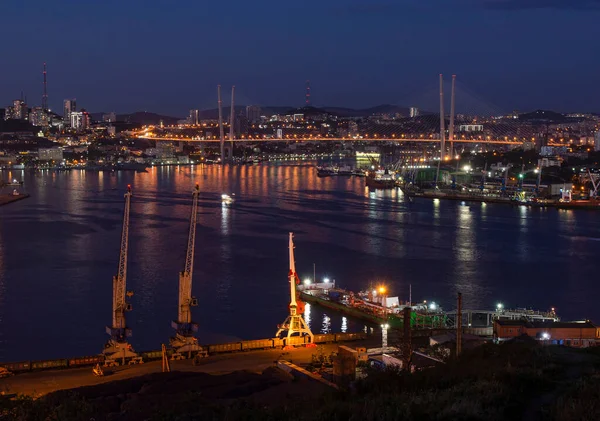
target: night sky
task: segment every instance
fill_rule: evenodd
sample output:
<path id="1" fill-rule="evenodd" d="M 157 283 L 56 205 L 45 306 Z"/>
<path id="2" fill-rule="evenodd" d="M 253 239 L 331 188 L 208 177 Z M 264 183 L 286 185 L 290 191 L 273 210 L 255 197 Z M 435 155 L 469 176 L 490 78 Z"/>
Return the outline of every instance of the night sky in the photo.
<path id="1" fill-rule="evenodd" d="M 79 105 L 93 112 L 106 111 L 129 112 L 146 110 L 184 117 L 190 108 L 215 108 L 217 83 L 227 91 L 235 84 L 238 104 L 281 105 L 303 105 L 306 78 L 311 80 L 314 106 L 367 107 L 385 103 L 432 108 L 438 73 L 457 74 L 461 83 L 486 101 L 503 110 L 553 109 L 560 111 L 600 111 L 600 29 L 600 0 L 309 0 L 297 1 L 111 0 L 93 1 L 71 0 L 1 0 L 0 29 L 3 43 L 0 52 L 0 107 L 26 92 L 29 105 L 41 104 L 41 70 L 44 60 L 48 65 L 50 107 L 61 110 L 63 98 L 76 97 Z"/>

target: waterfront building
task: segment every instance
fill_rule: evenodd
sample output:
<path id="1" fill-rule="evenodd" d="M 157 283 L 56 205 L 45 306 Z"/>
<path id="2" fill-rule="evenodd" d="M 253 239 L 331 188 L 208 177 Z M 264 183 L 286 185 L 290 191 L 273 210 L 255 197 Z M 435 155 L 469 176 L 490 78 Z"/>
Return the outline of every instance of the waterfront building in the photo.
<path id="1" fill-rule="evenodd" d="M 532 322 L 525 320 L 495 320 L 493 330 L 495 339 L 499 341 L 503 341 L 522 336 L 528 336 L 536 339 L 548 344 L 563 345 L 574 347 L 586 347 L 600 345 L 600 328 L 588 321 L 574 322 L 558 322 L 538 321 Z"/>
<path id="2" fill-rule="evenodd" d="M 41 161 L 63 161 L 63 149 L 58 147 L 55 148 L 42 148 L 38 149 L 38 159 Z"/>

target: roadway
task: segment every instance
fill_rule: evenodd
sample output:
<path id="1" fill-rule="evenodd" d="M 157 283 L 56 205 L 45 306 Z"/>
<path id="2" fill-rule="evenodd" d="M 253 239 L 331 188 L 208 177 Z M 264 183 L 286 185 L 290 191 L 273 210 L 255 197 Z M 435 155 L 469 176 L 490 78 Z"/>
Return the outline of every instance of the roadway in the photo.
<path id="1" fill-rule="evenodd" d="M 40 371 L 20 374 L 0 380 L 0 392 L 22 394 L 37 397 L 59 390 L 70 389 L 85 386 L 89 386 L 141 376 L 162 371 L 162 362 L 158 360 L 136 365 L 105 369 L 106 376 L 98 377 L 93 375 L 91 366 L 72 369 Z M 170 361 L 171 371 L 181 371 L 200 372 L 217 375 L 243 370 L 260 373 L 267 368 L 274 365 L 275 360 L 283 359 L 299 365 L 306 365 L 312 361 L 312 355 L 322 349 L 326 355 L 337 350 L 339 344 L 324 344 L 314 348 L 297 348 L 289 351 L 275 350 L 252 351 L 211 356 L 202 360 L 199 365 L 194 366 L 191 360 Z M 345 344 L 352 347 L 377 345 L 377 341 L 371 340 L 351 342 Z"/>
<path id="2" fill-rule="evenodd" d="M 416 139 L 400 138 L 336 138 L 331 137 L 323 138 L 317 138 L 296 137 L 292 138 L 267 138 L 245 139 L 233 139 L 233 141 L 225 139 L 225 143 L 232 142 L 236 143 L 275 142 L 282 142 L 295 141 L 300 142 L 323 141 L 349 142 L 353 141 L 386 142 L 392 142 L 403 143 L 407 142 L 428 143 L 440 143 L 440 139 L 414 138 Z M 166 137 L 146 136 L 138 135 L 137 138 L 142 139 L 160 141 L 170 141 L 200 143 L 220 143 L 220 139 L 206 139 L 175 137 Z M 489 140 L 455 139 L 453 143 L 482 144 L 497 144 L 521 146 L 524 143 L 519 141 L 497 140 L 499 139 Z"/>

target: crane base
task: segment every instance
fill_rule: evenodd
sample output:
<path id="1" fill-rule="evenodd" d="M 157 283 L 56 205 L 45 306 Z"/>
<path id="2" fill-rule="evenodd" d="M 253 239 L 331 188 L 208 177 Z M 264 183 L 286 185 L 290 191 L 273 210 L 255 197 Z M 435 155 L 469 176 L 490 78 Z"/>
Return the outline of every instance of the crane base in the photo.
<path id="1" fill-rule="evenodd" d="M 170 338 L 170 344 L 173 349 L 179 354 L 185 355 L 186 353 L 190 355 L 195 352 L 202 352 L 203 348 L 198 343 L 198 339 L 192 336 L 186 336 L 178 333 L 175 337 Z"/>
<path id="2" fill-rule="evenodd" d="M 135 358 L 139 356 L 133 349 L 129 343 L 117 341 L 113 339 L 110 339 L 105 346 L 104 350 L 102 352 L 105 356 L 106 361 L 115 362 L 122 358 L 124 364 L 125 359 Z"/>
<path id="3" fill-rule="evenodd" d="M 282 325 L 280 325 L 275 337 L 280 338 L 283 336 L 288 338 L 288 341 L 285 343 L 289 343 L 289 339 L 293 336 L 309 336 L 309 343 L 312 344 L 314 340 L 314 336 L 312 332 L 301 315 L 295 314 L 297 315 L 289 315 L 286 319 Z"/>

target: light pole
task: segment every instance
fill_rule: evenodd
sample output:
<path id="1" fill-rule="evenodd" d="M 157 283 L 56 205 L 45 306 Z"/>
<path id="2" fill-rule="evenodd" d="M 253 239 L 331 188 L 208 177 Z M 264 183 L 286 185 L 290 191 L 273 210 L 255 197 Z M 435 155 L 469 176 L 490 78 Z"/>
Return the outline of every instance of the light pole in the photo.
<path id="1" fill-rule="evenodd" d="M 383 324 L 381 325 L 382 331 L 382 354 L 388 345 L 387 331 L 389 327 L 389 325 L 387 324 Z"/>

